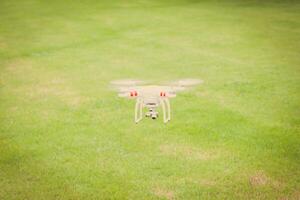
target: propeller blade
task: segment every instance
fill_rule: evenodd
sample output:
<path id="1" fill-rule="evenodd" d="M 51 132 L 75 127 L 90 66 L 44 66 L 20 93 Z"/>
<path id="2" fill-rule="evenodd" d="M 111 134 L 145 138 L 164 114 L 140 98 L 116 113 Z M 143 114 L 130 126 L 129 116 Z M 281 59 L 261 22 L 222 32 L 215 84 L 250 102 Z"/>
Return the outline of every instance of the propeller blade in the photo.
<path id="1" fill-rule="evenodd" d="M 140 80 L 124 79 L 123 80 L 119 80 L 111 81 L 112 86 L 113 85 L 120 86 L 131 86 L 140 85 L 144 83 L 144 82 Z"/>
<path id="2" fill-rule="evenodd" d="M 199 79 L 183 79 L 173 82 L 173 85 L 181 86 L 185 87 L 192 86 L 203 83 L 203 81 Z"/>

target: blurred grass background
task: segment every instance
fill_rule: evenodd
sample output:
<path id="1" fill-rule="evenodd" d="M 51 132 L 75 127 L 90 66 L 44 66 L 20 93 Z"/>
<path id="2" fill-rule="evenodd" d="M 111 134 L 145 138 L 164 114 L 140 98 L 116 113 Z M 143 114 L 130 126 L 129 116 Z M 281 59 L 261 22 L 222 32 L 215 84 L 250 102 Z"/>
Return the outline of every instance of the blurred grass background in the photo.
<path id="1" fill-rule="evenodd" d="M 296 1 L 199 1 L 185 0 L 69 1 L 12 1 L 0 0 L 0 199 L 300 199 L 300 141 L 299 134 L 300 112 L 300 3 Z M 109 88 L 110 80 L 132 78 L 151 80 L 157 83 L 184 78 L 200 78 L 205 83 L 193 90 L 181 94 L 171 102 L 172 110 L 172 121 L 165 126 L 161 119 L 154 121 L 146 119 L 136 126 L 133 121 L 134 102 L 120 99 Z"/>

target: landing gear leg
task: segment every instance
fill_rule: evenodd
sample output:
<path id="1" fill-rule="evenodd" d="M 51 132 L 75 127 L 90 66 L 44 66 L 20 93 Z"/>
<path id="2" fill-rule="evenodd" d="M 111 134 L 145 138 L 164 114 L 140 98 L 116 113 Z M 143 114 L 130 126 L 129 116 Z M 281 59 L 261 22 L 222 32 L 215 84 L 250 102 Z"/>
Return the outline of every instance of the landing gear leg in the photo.
<path id="1" fill-rule="evenodd" d="M 135 123 L 138 123 L 140 120 L 141 122 L 141 120 L 143 116 L 142 110 L 143 108 L 143 103 L 141 99 L 139 98 L 137 98 L 135 108 Z"/>

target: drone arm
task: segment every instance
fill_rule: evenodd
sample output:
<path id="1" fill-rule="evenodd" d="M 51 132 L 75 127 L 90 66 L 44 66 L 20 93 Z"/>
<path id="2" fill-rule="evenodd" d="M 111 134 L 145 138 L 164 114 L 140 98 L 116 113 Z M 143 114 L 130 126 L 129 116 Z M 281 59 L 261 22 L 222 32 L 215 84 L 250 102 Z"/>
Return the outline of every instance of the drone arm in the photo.
<path id="1" fill-rule="evenodd" d="M 174 93 L 168 93 L 167 97 L 170 98 L 172 98 L 176 97 L 176 93 L 172 92 Z"/>
<path id="2" fill-rule="evenodd" d="M 128 97 L 128 94 L 126 93 L 119 93 L 118 96 L 121 97 Z"/>

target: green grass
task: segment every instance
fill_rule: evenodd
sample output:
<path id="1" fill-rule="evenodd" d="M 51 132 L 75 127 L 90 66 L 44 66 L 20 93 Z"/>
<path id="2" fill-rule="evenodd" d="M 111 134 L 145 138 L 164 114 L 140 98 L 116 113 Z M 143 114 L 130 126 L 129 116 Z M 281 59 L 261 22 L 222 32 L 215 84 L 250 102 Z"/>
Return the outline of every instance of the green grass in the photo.
<path id="1" fill-rule="evenodd" d="M 87 1 L 10 1 L 0 0 L 0 199 L 28 199 L 32 200 L 51 199 L 300 199 L 300 192 L 300 5 L 295 1 L 199 1 L 185 0 Z M 134 101 L 121 100 L 109 87 L 109 81 L 124 78 L 136 78 L 161 82 L 184 78 L 201 78 L 204 84 L 180 95 L 171 102 L 173 120 L 165 126 L 161 119 L 154 121 L 146 119 L 136 125 L 133 121 Z"/>

